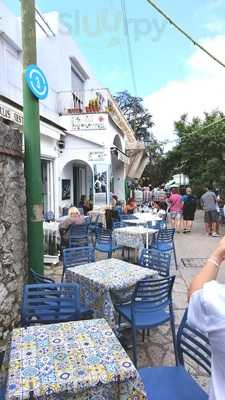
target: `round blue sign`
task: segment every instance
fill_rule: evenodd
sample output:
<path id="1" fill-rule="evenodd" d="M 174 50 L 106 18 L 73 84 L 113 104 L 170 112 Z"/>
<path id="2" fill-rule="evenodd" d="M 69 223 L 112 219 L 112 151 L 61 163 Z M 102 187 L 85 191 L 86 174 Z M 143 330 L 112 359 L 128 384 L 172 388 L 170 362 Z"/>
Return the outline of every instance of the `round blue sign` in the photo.
<path id="1" fill-rule="evenodd" d="M 46 78 L 44 74 L 40 68 L 37 65 L 33 64 L 27 67 L 25 75 L 25 78 L 30 89 L 34 95 L 36 97 L 41 100 L 45 99 L 48 95 L 48 83 Z"/>

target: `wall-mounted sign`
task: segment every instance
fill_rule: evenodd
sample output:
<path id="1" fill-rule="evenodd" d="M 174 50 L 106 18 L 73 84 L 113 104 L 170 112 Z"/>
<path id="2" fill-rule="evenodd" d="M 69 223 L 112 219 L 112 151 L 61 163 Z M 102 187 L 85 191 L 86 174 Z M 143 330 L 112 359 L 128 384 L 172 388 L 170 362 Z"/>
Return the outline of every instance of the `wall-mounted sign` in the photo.
<path id="1" fill-rule="evenodd" d="M 105 114 L 78 114 L 80 115 L 75 115 L 71 117 L 72 119 L 72 130 L 75 131 L 105 130 L 107 126 L 107 115 Z"/>
<path id="2" fill-rule="evenodd" d="M 28 85 L 34 96 L 40 100 L 44 100 L 48 95 L 48 83 L 46 78 L 43 72 L 37 65 L 33 64 L 32 64 L 27 67 L 25 74 L 25 78 Z"/>
<path id="3" fill-rule="evenodd" d="M 93 152 L 89 152 L 88 156 L 88 160 L 91 161 L 105 161 L 106 157 L 106 153 L 103 151 L 91 151 Z"/>
<path id="4" fill-rule="evenodd" d="M 0 117 L 4 118 L 5 119 L 9 120 L 21 126 L 23 125 L 23 113 L 19 111 L 15 111 L 11 108 L 0 102 Z"/>

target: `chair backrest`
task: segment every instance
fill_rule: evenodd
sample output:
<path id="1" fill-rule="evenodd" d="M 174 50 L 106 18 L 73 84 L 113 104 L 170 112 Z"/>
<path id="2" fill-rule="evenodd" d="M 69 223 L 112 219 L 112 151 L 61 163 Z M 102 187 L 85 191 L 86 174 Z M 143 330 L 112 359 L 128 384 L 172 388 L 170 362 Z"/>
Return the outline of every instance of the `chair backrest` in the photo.
<path id="1" fill-rule="evenodd" d="M 108 244 L 112 242 L 112 235 L 111 230 L 107 229 L 103 227 L 104 228 L 98 228 L 96 231 L 96 243 Z"/>
<path id="2" fill-rule="evenodd" d="M 113 227 L 113 229 L 120 228 L 128 226 L 127 225 L 125 222 L 121 221 L 113 221 L 112 229 Z"/>
<path id="3" fill-rule="evenodd" d="M 121 218 L 123 220 L 121 221 L 126 220 L 138 219 L 135 215 L 131 214 L 121 214 Z"/>
<path id="4" fill-rule="evenodd" d="M 22 325 L 27 326 L 39 323 L 46 324 L 80 319 L 80 292 L 78 284 L 71 284 L 33 284 L 24 286 L 21 319 Z"/>
<path id="5" fill-rule="evenodd" d="M 83 223 L 85 224 L 72 224 L 69 229 L 69 236 L 73 236 L 75 238 L 86 238 L 88 235 L 88 228 L 87 224 Z"/>
<path id="6" fill-rule="evenodd" d="M 89 242 L 88 241 L 88 224 L 84 223 L 85 224 L 72 224 L 69 229 L 69 246 L 70 248 L 75 247 L 79 247 L 88 246 Z"/>
<path id="7" fill-rule="evenodd" d="M 93 247 L 89 246 L 85 246 L 83 247 L 78 247 L 68 248 L 63 250 L 63 276 L 64 274 L 66 269 L 72 267 L 84 264 L 93 262 L 96 260 L 95 255 L 95 250 Z"/>
<path id="8" fill-rule="evenodd" d="M 40 274 L 32 269 L 30 271 L 30 278 L 32 282 L 33 283 L 37 283 L 35 284 L 42 283 L 54 283 L 56 282 L 52 279 L 48 277 L 43 276 L 45 275 Z"/>
<path id="9" fill-rule="evenodd" d="M 171 255 L 171 251 L 164 251 L 152 248 L 148 248 L 150 249 L 143 249 L 141 253 L 141 256 L 139 262 L 141 266 L 149 268 L 157 271 L 160 276 L 169 276 L 170 274 Z"/>
<path id="10" fill-rule="evenodd" d="M 172 290 L 175 278 L 175 275 L 170 277 L 163 278 L 157 279 L 152 279 L 152 278 L 139 281 L 136 285 L 132 300 L 132 309 L 134 313 L 135 310 L 145 312 L 152 311 L 156 311 L 168 305 L 172 308 Z M 146 305 L 143 309 L 143 302 Z"/>
<path id="11" fill-rule="evenodd" d="M 53 221 L 55 220 L 55 216 L 53 211 L 48 211 L 44 213 L 44 220 L 47 222 Z"/>
<path id="12" fill-rule="evenodd" d="M 153 229 L 160 229 L 158 230 L 165 229 L 166 227 L 166 222 L 163 220 L 154 220 L 147 222 L 147 224 L 146 224 L 148 228 Z"/>
<path id="13" fill-rule="evenodd" d="M 211 351 L 209 341 L 207 337 L 200 331 L 190 326 L 187 321 L 187 317 L 188 309 L 186 309 L 179 327 L 177 335 L 177 344 L 178 356 L 180 364 L 184 365 L 186 357 L 195 361 L 199 365 L 210 375 L 211 371 Z"/>
<path id="14" fill-rule="evenodd" d="M 175 231 L 175 229 L 173 228 L 168 228 L 160 230 L 159 231 L 157 237 L 157 241 L 160 242 L 172 242 L 174 237 Z"/>

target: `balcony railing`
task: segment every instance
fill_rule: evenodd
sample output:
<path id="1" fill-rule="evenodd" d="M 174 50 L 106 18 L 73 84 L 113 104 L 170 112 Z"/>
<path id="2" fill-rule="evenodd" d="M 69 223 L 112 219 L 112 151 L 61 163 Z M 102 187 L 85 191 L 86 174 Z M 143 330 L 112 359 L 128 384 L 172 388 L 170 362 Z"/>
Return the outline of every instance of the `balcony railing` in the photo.
<path id="1" fill-rule="evenodd" d="M 98 113 L 107 112 L 113 121 L 127 137 L 129 141 L 134 142 L 135 138 L 134 132 L 128 123 L 113 97 L 108 89 L 92 89 L 88 90 L 73 92 L 66 91 L 58 93 L 58 111 L 60 115 L 71 115 L 89 113 Z"/>
<path id="2" fill-rule="evenodd" d="M 63 91 L 58 94 L 58 108 L 59 114 L 64 115 L 71 114 L 90 113 L 105 112 L 109 112 L 113 107 L 113 103 L 115 103 L 112 97 L 107 89 L 92 89 L 90 90 L 69 92 L 71 91 Z"/>

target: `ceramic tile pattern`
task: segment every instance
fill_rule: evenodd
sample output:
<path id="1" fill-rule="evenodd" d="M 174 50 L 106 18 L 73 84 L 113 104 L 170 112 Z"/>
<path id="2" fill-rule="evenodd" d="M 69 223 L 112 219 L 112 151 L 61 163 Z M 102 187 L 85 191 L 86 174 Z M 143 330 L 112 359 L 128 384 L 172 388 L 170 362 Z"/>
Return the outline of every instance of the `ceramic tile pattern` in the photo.
<path id="1" fill-rule="evenodd" d="M 6 400 L 23 400 L 28 399 L 31 391 L 34 397 L 40 399 L 73 399 L 86 400 L 90 399 L 101 400 L 107 399 L 112 400 L 142 400 L 146 398 L 142 383 L 134 366 L 105 320 L 98 320 L 82 321 L 31 327 L 14 330 L 12 334 L 11 347 L 9 358 L 9 374 Z"/>
<path id="2" fill-rule="evenodd" d="M 111 327 L 115 328 L 116 322 L 116 315 L 113 303 L 129 300 L 134 290 L 136 283 L 140 280 L 149 277 L 155 276 L 157 272 L 126 262 L 112 258 L 71 268 L 66 271 L 66 282 L 76 282 L 80 284 L 81 297 L 81 301 L 85 302 L 90 308 L 94 310 L 94 318 L 100 318 L 105 317 Z"/>

